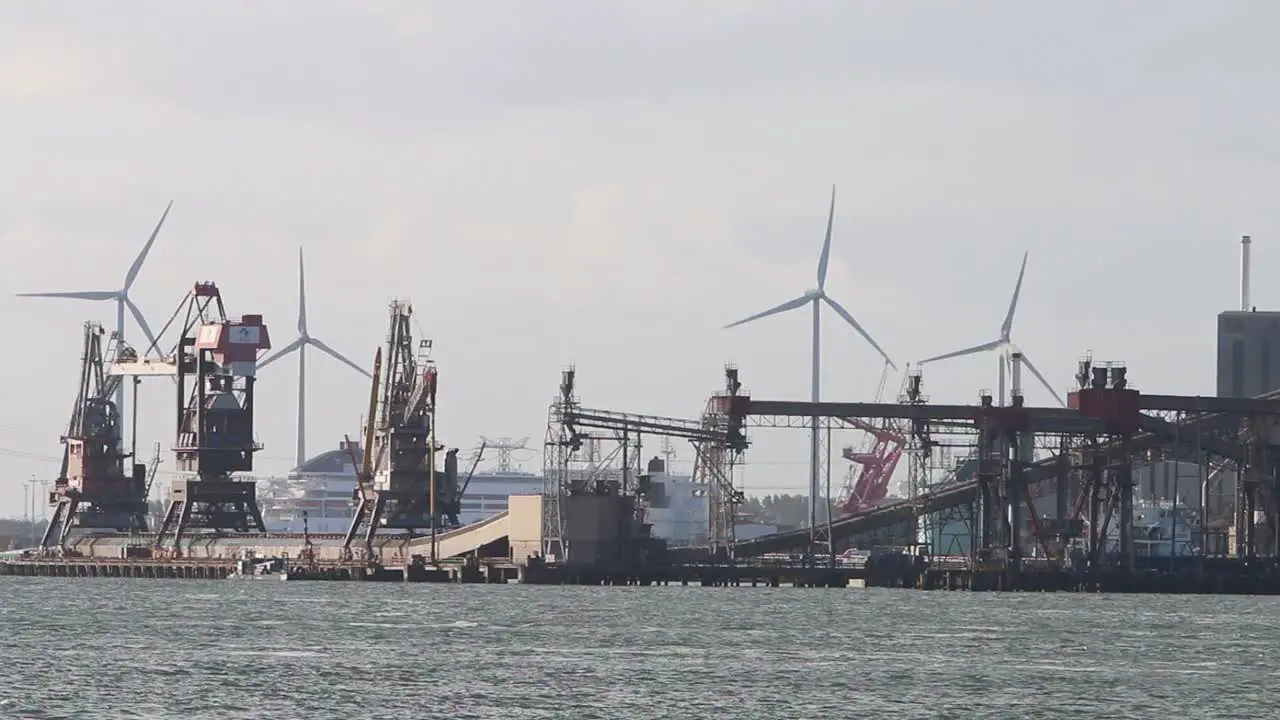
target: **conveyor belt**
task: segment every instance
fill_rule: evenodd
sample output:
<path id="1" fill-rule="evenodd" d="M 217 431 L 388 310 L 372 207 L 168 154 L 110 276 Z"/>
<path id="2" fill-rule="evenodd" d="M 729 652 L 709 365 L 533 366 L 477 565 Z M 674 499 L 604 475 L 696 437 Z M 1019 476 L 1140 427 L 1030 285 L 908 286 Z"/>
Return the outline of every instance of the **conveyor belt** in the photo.
<path id="1" fill-rule="evenodd" d="M 192 534 L 185 537 L 182 545 L 184 554 L 192 558 L 227 556 L 250 549 L 263 555 L 288 554 L 295 557 L 302 550 L 308 536 L 317 555 L 322 558 L 339 556 L 344 535 L 331 533 L 305 535 L 301 533 L 248 533 L 222 535 Z M 504 511 L 472 524 L 442 531 L 436 536 L 438 557 L 442 559 L 472 552 L 505 538 L 508 533 L 508 513 Z M 121 533 L 88 533 L 73 537 L 69 544 L 77 551 L 93 557 L 117 557 L 125 546 L 148 546 L 154 543 L 154 535 L 132 535 Z M 389 532 L 375 537 L 374 550 L 388 563 L 395 557 L 406 559 L 413 555 L 429 555 L 431 540 L 428 536 Z"/>

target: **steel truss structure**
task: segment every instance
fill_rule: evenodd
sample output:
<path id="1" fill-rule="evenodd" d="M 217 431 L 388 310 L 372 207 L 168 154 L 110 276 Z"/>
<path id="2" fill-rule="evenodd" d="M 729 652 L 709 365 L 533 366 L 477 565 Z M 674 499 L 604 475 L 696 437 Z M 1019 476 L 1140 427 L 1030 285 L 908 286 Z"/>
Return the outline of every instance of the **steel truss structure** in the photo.
<path id="1" fill-rule="evenodd" d="M 432 537 L 430 561 L 437 562 L 436 536 L 441 525 L 457 526 L 460 502 L 456 450 L 445 452 L 444 471 L 437 471 L 438 457 L 445 448 L 436 440 L 438 369 L 430 357 L 433 342 L 429 339 L 415 340 L 412 331 L 412 307 L 395 300 L 389 306 L 388 332 L 385 349 L 386 367 L 383 367 L 384 350 L 380 350 L 375 359 L 363 459 L 351 458 L 359 470 L 356 497 L 360 503 L 344 539 L 344 552 L 350 552 L 351 545 L 363 528 L 366 559 L 373 558 L 371 546 L 379 529 L 395 529 L 411 533 L 428 528 Z"/>
<path id="2" fill-rule="evenodd" d="M 576 394 L 576 369 L 563 370 L 559 393 L 549 410 L 544 447 L 544 476 L 542 529 L 544 558 L 566 561 L 572 551 L 565 532 L 563 499 L 576 495 L 597 494 L 634 495 L 643 500 L 648 490 L 647 477 L 640 471 L 644 436 L 687 439 L 695 450 L 694 482 L 708 498 L 709 544 L 722 555 L 733 552 L 733 520 L 743 494 L 733 486 L 732 469 L 744 448 L 734 441 L 734 422 L 727 410 L 740 388 L 736 368 L 725 368 L 726 390 L 712 397 L 702 418 L 697 420 L 627 413 L 583 407 Z"/>
<path id="3" fill-rule="evenodd" d="M 1189 461 L 1204 469 L 1231 467 L 1239 473 L 1234 514 L 1235 553 L 1241 557 L 1280 556 L 1280 507 L 1274 458 L 1279 441 L 1280 393 L 1250 399 L 1144 394 L 1128 387 L 1125 367 L 1083 361 L 1067 408 L 1036 408 L 1023 405 L 1020 384 L 1021 357 L 1014 353 L 1013 404 L 1001 408 L 986 391 L 977 405 L 931 405 L 923 396 L 918 375 L 898 404 L 782 401 L 758 400 L 742 394 L 729 400 L 729 422 L 744 427 L 807 427 L 815 414 L 831 429 L 861 429 L 881 418 L 897 418 L 910 424 L 911 485 L 920 490 L 913 498 L 877 507 L 831 523 L 832 552 L 837 542 L 904 525 L 918 538 L 921 522 L 937 525 L 964 519 L 969 530 L 968 553 L 972 562 L 1000 563 L 1033 551 L 1061 564 L 1071 540 L 1082 540 L 1090 568 L 1113 564 L 1133 568 L 1134 544 L 1130 533 L 1133 510 L 1133 464 L 1156 457 Z M 805 529 L 737 543 L 737 553 L 746 556 L 813 546 L 813 532 Z M 940 485 L 928 485 L 929 463 L 939 448 L 951 445 L 968 451 Z M 1043 517 L 1036 509 L 1036 494 L 1047 495 L 1044 483 L 1053 480 L 1054 517 Z M 1105 553 L 1108 533 L 1114 525 L 1119 533 L 1119 553 Z M 1201 493 L 1207 494 L 1213 472 L 1202 471 Z M 922 552 L 946 552 L 946 547 L 918 548 Z M 734 439 L 745 449 L 746 437 Z"/>
<path id="4" fill-rule="evenodd" d="M 849 444 L 843 448 L 842 457 L 851 463 L 846 481 L 838 499 L 833 500 L 837 518 L 864 511 L 884 501 L 888 496 L 893 475 L 909 443 L 906 435 L 907 422 L 885 418 L 878 424 L 857 422 L 864 434 L 862 449 Z M 882 374 L 876 396 L 878 402 L 882 396 L 891 368 L 887 363 Z M 918 373 L 907 372 L 901 397 L 904 401 L 911 382 L 918 380 Z M 909 496 L 916 494 L 908 487 Z M 833 501 L 828 490 L 828 502 Z"/>

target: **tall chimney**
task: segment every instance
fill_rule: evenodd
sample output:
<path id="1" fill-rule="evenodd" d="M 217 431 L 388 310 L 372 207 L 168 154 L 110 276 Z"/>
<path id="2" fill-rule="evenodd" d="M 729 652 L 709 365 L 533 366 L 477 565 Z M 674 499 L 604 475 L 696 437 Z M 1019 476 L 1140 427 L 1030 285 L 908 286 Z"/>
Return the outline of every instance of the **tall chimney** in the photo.
<path id="1" fill-rule="evenodd" d="M 1241 311 L 1249 312 L 1251 308 L 1250 287 L 1250 277 L 1251 273 L 1250 260 L 1250 255 L 1251 237 L 1248 235 L 1243 235 L 1241 241 L 1240 295 Z"/>

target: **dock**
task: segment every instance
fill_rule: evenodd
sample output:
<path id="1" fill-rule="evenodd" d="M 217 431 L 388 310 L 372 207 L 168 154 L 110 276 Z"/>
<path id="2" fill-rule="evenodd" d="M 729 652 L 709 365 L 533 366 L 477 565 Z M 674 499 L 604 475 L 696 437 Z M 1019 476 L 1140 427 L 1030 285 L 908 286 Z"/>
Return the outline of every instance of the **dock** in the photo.
<path id="1" fill-rule="evenodd" d="M 252 579 L 339 582 L 384 582 L 658 587 L 663 586 L 836 588 L 859 587 L 894 588 L 927 591 L 1208 594 L 1280 595 L 1280 565 L 1268 559 L 1192 558 L 1170 567 L 1104 568 L 1092 573 L 1030 562 L 1008 568 L 975 566 L 957 560 L 931 564 L 906 555 L 895 555 L 867 564 L 748 562 L 669 564 L 623 568 L 578 566 L 532 561 L 518 564 L 505 558 L 454 558 L 432 564 L 419 557 L 403 565 L 387 566 L 335 561 L 305 563 L 285 558 L 222 559 L 100 558 L 28 557 L 0 560 L 0 576 L 203 580 Z"/>
<path id="2" fill-rule="evenodd" d="M 280 558 L 262 558 L 251 561 L 214 559 L 174 560 L 144 558 L 126 559 L 33 557 L 0 561 L 0 576 L 79 578 L 121 578 L 219 580 L 242 578 L 277 579 L 292 581 L 329 581 L 500 584 L 614 586 L 660 586 L 673 585 L 715 587 L 845 587 L 862 584 L 866 577 L 865 569 L 855 568 L 748 564 L 740 565 L 695 564 L 629 569 L 571 567 L 555 564 L 517 564 L 504 560 L 438 562 L 434 564 L 418 562 L 396 567 L 372 566 L 350 562 L 294 564 Z"/>

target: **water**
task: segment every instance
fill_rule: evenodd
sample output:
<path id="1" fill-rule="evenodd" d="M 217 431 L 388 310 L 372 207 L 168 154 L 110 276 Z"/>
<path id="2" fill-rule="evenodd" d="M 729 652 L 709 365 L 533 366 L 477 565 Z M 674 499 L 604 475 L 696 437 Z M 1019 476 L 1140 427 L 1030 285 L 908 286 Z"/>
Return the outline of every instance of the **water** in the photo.
<path id="1" fill-rule="evenodd" d="M 1280 602 L 1267 598 L 934 593 L 905 591 L 723 588 L 584 588 L 225 581 L 2 579 L 0 587 L 0 717 L 55 718 L 449 718 L 678 719 L 705 718 L 780 720 L 864 718 L 1244 718 L 1272 716 L 1278 670 L 1270 657 L 1280 640 Z"/>

